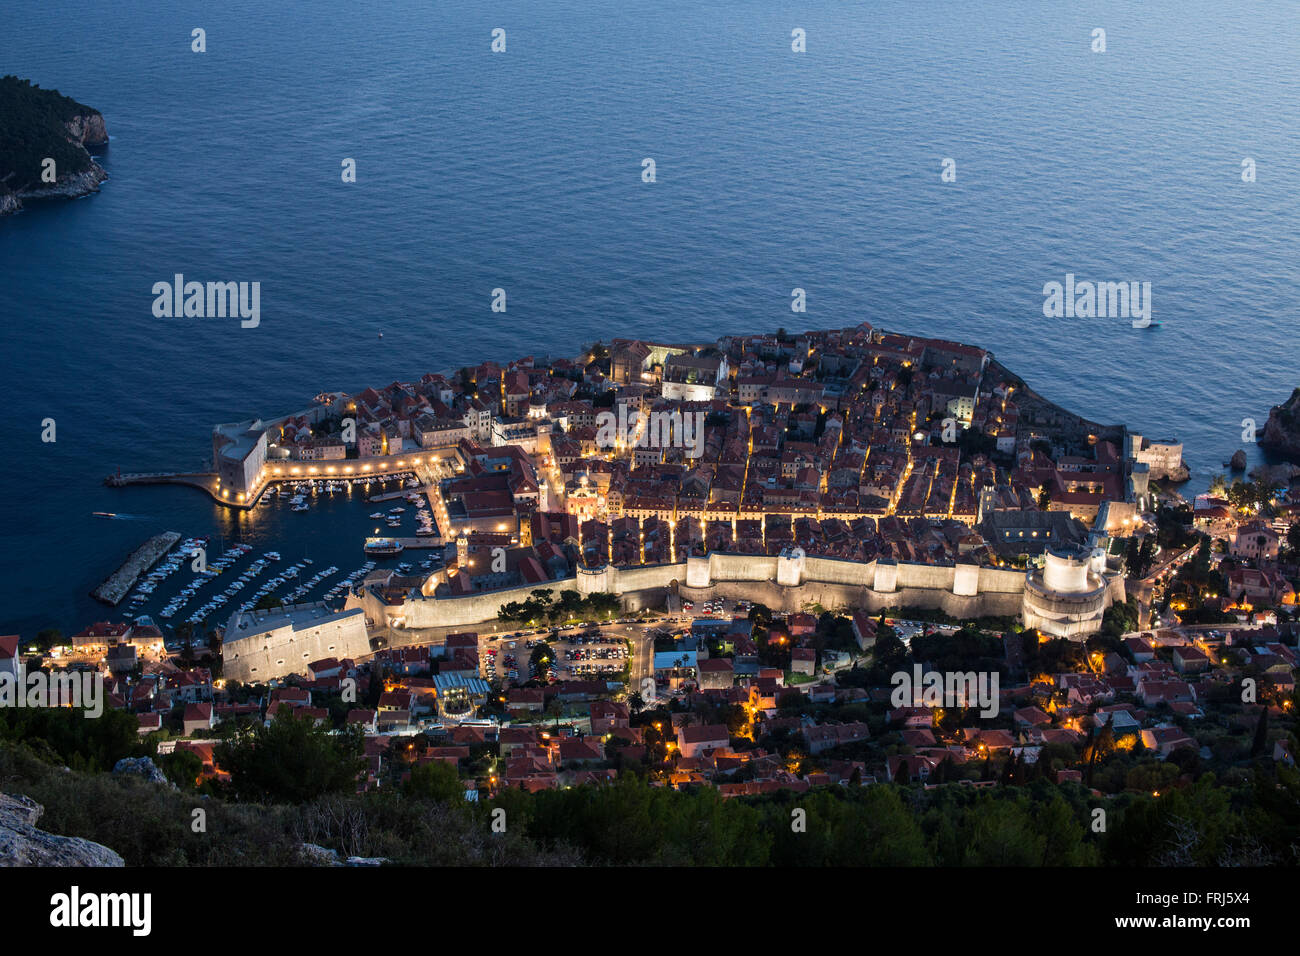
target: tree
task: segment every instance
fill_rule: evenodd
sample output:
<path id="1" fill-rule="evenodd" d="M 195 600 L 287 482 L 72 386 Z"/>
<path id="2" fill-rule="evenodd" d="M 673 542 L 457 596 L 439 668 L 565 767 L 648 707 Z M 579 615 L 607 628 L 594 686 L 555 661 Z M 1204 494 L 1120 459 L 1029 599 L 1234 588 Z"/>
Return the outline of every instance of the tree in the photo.
<path id="1" fill-rule="evenodd" d="M 549 665 L 554 661 L 554 652 L 549 644 L 542 642 L 532 649 L 530 656 L 530 670 L 540 678 L 544 673 Z"/>
<path id="2" fill-rule="evenodd" d="M 579 614 L 583 603 L 582 595 L 578 591 L 571 589 L 565 589 L 560 592 L 558 604 L 558 608 L 563 612 L 565 619 L 575 617 Z"/>
<path id="3" fill-rule="evenodd" d="M 62 643 L 62 634 L 60 629 L 56 628 L 47 628 L 38 632 L 33 642 L 34 649 L 43 654 L 47 653 L 54 645 Z"/>
<path id="4" fill-rule="evenodd" d="M 98 718 L 90 717 L 83 709 L 68 707 L 0 707 L 0 740 L 21 742 L 35 746 L 42 745 L 57 756 L 58 761 L 76 770 L 109 770 L 122 758 L 140 753 L 137 718 L 126 711 L 108 708 Z"/>
<path id="5" fill-rule="evenodd" d="M 548 716 L 554 718 L 554 727 L 558 730 L 559 719 L 564 710 L 564 706 L 557 693 L 546 703 L 544 713 Z"/>
<path id="6" fill-rule="evenodd" d="M 1009 799 L 995 799 L 984 793 L 981 799 L 965 814 L 960 828 L 965 838 L 965 864 L 976 866 L 1030 866 L 1039 864 L 1045 855 L 1045 839 L 1037 832 L 1032 819 L 1019 802 Z"/>
<path id="7" fill-rule="evenodd" d="M 899 670 L 906 663 L 907 653 L 907 647 L 897 636 L 893 628 L 885 625 L 877 629 L 876 639 L 872 652 L 874 663 L 878 666 L 890 672 Z"/>
<path id="8" fill-rule="evenodd" d="M 269 726 L 259 725 L 218 745 L 214 754 L 218 765 L 230 773 L 232 789 L 239 798 L 257 801 L 302 803 L 327 793 L 353 791 L 365 765 L 363 737 L 359 726 L 351 725 L 336 733 L 329 732 L 309 716 L 296 717 L 289 708 L 283 708 Z"/>
<path id="9" fill-rule="evenodd" d="M 1258 756 L 1266 752 L 1268 740 L 1268 733 L 1269 711 L 1266 705 L 1262 710 L 1256 729 L 1253 743 L 1251 751 L 1252 756 Z"/>
<path id="10" fill-rule="evenodd" d="M 454 765 L 442 760 L 433 760 L 413 767 L 410 777 L 403 789 L 409 795 L 441 802 L 447 802 L 463 800 L 465 788 Z"/>
<path id="11" fill-rule="evenodd" d="M 182 790 L 194 790 L 203 769 L 203 761 L 196 753 L 188 749 L 178 748 L 171 753 L 158 759 L 158 765 L 168 779 Z"/>

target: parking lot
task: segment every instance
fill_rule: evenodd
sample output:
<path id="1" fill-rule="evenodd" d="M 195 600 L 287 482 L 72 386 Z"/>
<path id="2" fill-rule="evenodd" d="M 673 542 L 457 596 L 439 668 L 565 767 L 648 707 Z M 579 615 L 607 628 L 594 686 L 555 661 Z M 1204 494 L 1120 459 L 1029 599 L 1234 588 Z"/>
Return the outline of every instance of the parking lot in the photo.
<path id="1" fill-rule="evenodd" d="M 752 606 L 751 602 L 717 599 L 698 602 L 683 602 L 681 613 L 648 621 L 629 620 L 529 629 L 482 636 L 481 666 L 482 676 L 489 680 L 499 680 L 506 685 L 520 685 L 534 678 L 562 680 L 596 679 L 618 674 L 629 661 L 628 641 L 631 645 L 629 691 L 638 691 L 653 673 L 653 634 L 658 631 L 687 629 L 696 618 L 728 619 L 747 615 Z M 529 670 L 530 657 L 538 641 L 549 641 L 556 658 L 549 673 L 533 676 Z"/>
<path id="2" fill-rule="evenodd" d="M 589 679 L 618 674 L 628 661 L 628 648 L 624 640 L 635 642 L 643 638 L 641 625 L 629 622 L 610 622 L 600 625 L 580 625 L 515 632 L 489 638 L 481 656 L 484 677 L 489 680 L 500 679 L 511 684 L 521 684 L 535 678 L 546 680 Z M 550 643 L 555 658 L 547 674 L 533 674 L 530 669 L 530 661 L 534 648 L 541 642 Z"/>

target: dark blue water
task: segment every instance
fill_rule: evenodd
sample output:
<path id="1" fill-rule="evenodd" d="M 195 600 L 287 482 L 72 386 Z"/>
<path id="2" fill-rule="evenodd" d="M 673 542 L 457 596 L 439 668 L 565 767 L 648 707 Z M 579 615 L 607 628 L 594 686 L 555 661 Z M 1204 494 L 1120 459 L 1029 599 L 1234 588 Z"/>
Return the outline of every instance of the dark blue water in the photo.
<path id="1" fill-rule="evenodd" d="M 575 353 L 582 343 L 617 334 L 694 341 L 742 331 L 871 323 L 983 344 L 1043 393 L 1094 419 L 1181 438 L 1201 482 L 1240 444 L 1241 418 L 1258 419 L 1293 389 L 1300 247 L 1300 158 L 1293 133 L 1300 103 L 1300 20 L 1295 3 L 1133 2 L 661 2 L 648 7 L 596 0 L 530 2 L 228 3 L 7 0 L 0 6 L 0 66 L 101 109 L 113 139 L 104 161 L 113 178 L 95 198 L 38 207 L 0 224 L 0 325 L 5 363 L 0 632 L 83 624 L 98 612 L 85 593 L 153 530 L 212 533 L 226 520 L 196 491 L 102 488 L 109 470 L 195 467 L 207 457 L 210 424 L 300 408 L 321 389 L 352 389 L 488 358 Z M 1070 272 L 1087 279 L 1151 281 L 1157 329 L 1138 331 L 1120 319 L 1044 319 L 1042 286 Z M 236 320 L 154 319 L 151 286 L 179 272 L 193 279 L 262 282 L 262 325 L 242 330 Z M 356 553 L 352 531 L 317 522 L 309 536 Z M 95 522 L 96 509 L 145 515 L 139 522 Z M 808 314 L 790 313 L 790 289 L 807 289 Z M 357 159 L 359 182 L 340 182 L 342 158 Z M 507 29 L 507 53 L 489 52 L 492 28 Z M 490 312 L 492 288 L 507 289 L 508 313 Z M 39 442 L 43 418 L 57 419 L 57 444 Z M 1090 52 L 1090 30 L 1107 29 L 1107 53 Z M 807 30 L 808 53 L 790 52 L 792 28 Z M 942 158 L 957 160 L 957 183 L 940 183 Z M 208 53 L 190 52 L 192 28 L 206 29 Z M 1242 158 L 1257 160 L 1258 182 L 1241 183 Z M 658 182 L 641 182 L 642 158 L 656 159 Z"/>

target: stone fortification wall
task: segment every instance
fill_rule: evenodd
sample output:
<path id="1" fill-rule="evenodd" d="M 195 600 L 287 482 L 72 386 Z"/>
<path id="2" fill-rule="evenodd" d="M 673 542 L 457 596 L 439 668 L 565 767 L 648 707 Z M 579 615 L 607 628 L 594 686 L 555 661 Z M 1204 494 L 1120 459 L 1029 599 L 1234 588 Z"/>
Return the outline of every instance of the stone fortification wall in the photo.
<path id="1" fill-rule="evenodd" d="M 580 569 L 576 576 L 544 584 L 556 592 L 570 588 L 584 594 L 604 591 L 622 594 L 628 610 L 663 606 L 665 592 L 676 584 L 684 598 L 724 597 L 757 601 L 783 611 L 798 610 L 812 602 L 828 608 L 860 607 L 874 612 L 894 605 L 939 608 L 956 617 L 1019 615 L 1025 575 L 1020 571 L 966 565 L 940 566 L 890 562 L 859 562 L 806 556 L 796 550 L 789 555 L 778 556 L 713 553 L 681 563 L 629 568 Z M 496 620 L 501 604 L 527 601 L 536 584 L 478 594 L 444 598 L 418 596 L 399 605 L 386 605 L 371 595 L 350 599 L 349 606 L 361 606 L 377 625 L 407 628 L 458 627 Z"/>

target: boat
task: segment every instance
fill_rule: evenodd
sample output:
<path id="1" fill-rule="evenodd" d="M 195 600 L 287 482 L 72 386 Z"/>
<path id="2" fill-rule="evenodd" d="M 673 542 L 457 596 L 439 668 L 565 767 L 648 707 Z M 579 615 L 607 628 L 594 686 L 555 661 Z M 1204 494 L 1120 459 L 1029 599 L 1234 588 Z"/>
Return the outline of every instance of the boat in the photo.
<path id="1" fill-rule="evenodd" d="M 368 555 L 381 556 L 389 556 L 399 554 L 405 549 L 401 542 L 392 538 L 368 538 L 365 543 L 364 550 Z"/>
<path id="2" fill-rule="evenodd" d="M 385 517 L 383 513 L 379 512 L 376 512 L 369 515 L 370 519 L 382 519 Z"/>
<path id="3" fill-rule="evenodd" d="M 99 512 L 93 512 L 92 516 L 96 517 L 112 519 L 117 517 L 117 513 Z"/>
<path id="4" fill-rule="evenodd" d="M 309 506 L 304 502 L 299 502 L 293 506 L 291 510 L 295 512 L 304 512 L 309 510 Z"/>

